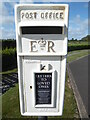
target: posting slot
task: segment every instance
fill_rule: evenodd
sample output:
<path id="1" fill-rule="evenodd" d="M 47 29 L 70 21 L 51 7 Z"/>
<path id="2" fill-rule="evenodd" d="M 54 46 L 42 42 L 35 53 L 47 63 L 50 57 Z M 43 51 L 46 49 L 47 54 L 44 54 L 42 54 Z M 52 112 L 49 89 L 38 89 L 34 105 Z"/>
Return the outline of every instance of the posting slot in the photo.
<path id="1" fill-rule="evenodd" d="M 28 26 L 26 27 L 21 27 L 22 34 L 63 34 L 64 32 L 63 33 L 64 29 L 63 31 L 64 27 L 58 26 L 29 26 L 31 27 Z"/>

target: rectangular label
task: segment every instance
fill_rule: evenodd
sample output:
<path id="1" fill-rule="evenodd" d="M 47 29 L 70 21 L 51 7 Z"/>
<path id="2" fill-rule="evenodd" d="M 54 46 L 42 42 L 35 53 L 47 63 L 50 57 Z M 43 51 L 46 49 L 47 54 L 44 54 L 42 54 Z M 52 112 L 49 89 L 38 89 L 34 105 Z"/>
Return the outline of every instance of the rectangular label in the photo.
<path id="1" fill-rule="evenodd" d="M 22 10 L 20 14 L 21 18 L 21 21 L 25 20 L 23 21 L 28 20 L 63 20 L 64 18 L 64 10 Z"/>
<path id="2" fill-rule="evenodd" d="M 36 105 L 41 104 L 51 104 L 51 100 L 52 88 L 52 73 L 35 73 L 35 89 L 36 87 L 35 91 L 36 95 L 35 93 L 36 97 Z"/>

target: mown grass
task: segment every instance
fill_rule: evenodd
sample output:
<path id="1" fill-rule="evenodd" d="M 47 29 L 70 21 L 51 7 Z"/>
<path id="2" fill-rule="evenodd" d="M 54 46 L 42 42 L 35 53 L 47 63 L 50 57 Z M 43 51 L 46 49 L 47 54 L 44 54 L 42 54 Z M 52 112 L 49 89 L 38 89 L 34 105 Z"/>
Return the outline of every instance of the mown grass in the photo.
<path id="1" fill-rule="evenodd" d="M 78 50 L 80 51 L 75 51 L 68 53 L 73 55 L 67 57 L 67 62 L 72 62 L 73 60 L 77 60 L 79 58 L 87 55 L 90 54 L 90 50 Z M 75 53 L 76 53 L 76 54 L 75 55 Z"/>
<path id="2" fill-rule="evenodd" d="M 17 72 L 17 68 L 3 72 L 0 72 L 0 74 L 5 75 L 3 74 L 8 74 Z"/>
<path id="3" fill-rule="evenodd" d="M 16 118 L 17 116 L 20 117 L 19 105 L 19 101 L 18 90 L 18 85 L 17 83 L 16 87 L 11 88 L 11 89 L 4 94 L 2 96 L 2 116 L 5 118 Z"/>

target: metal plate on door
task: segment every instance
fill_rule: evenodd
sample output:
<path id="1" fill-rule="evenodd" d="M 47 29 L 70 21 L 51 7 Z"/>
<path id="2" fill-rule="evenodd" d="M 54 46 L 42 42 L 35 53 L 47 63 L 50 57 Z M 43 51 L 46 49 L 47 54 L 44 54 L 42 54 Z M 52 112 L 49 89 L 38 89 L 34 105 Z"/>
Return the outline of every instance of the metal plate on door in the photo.
<path id="1" fill-rule="evenodd" d="M 36 105 L 39 104 L 51 104 L 51 96 L 52 92 L 51 94 L 52 90 L 52 73 L 35 73 L 35 81 L 36 95 Z"/>

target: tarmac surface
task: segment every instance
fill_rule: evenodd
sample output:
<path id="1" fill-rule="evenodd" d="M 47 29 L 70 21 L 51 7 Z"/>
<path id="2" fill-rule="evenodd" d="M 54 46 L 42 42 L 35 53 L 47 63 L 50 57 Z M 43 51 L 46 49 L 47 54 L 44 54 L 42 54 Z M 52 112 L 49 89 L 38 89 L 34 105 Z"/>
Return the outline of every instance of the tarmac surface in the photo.
<path id="1" fill-rule="evenodd" d="M 89 89 L 88 76 L 88 61 L 90 57 L 90 55 L 86 56 L 77 60 L 70 63 L 69 64 L 70 69 L 73 76 L 75 82 L 78 90 L 81 97 L 86 110 L 88 115 L 90 115 L 90 110 L 88 106 L 89 106 L 89 102 L 90 100 L 89 99 L 90 97 L 88 93 L 90 93 L 88 87 Z"/>

